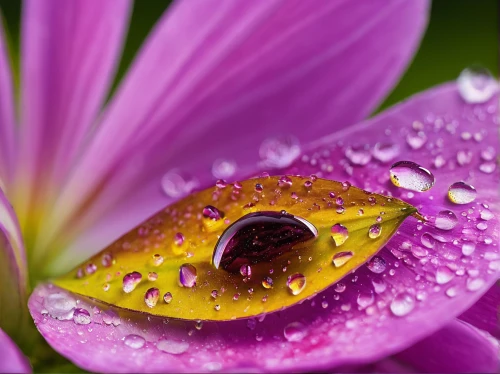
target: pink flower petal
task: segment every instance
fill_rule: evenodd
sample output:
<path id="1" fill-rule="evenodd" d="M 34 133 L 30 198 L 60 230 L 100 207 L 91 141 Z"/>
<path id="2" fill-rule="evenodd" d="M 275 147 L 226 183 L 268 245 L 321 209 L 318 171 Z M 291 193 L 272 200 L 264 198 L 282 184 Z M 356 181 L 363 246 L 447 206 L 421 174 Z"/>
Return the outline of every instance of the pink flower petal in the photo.
<path id="1" fill-rule="evenodd" d="M 289 173 L 314 173 L 318 176 L 349 181 L 354 185 L 408 200 L 418 207 L 429 220 L 424 224 L 409 218 L 387 245 L 379 252 L 376 271 L 370 266 L 364 266 L 341 280 L 343 286 L 331 287 L 309 301 L 261 318 L 220 323 L 205 322 L 200 330 L 195 323 L 163 319 L 122 312 L 121 325 L 117 327 L 96 322 L 91 333 L 84 331 L 85 340 L 91 344 L 81 343 L 78 328 L 66 321 L 63 327 L 60 322 L 40 316 L 41 305 L 49 293 L 62 292 L 53 287 L 41 286 L 30 300 L 30 309 L 43 335 L 60 352 L 89 370 L 104 370 L 106 364 L 114 371 L 141 371 L 255 370 L 274 371 L 329 370 L 335 367 L 373 362 L 403 350 L 436 332 L 474 304 L 498 280 L 499 213 L 498 169 L 487 174 L 479 169 L 481 164 L 500 149 L 497 135 L 498 121 L 498 96 L 483 104 L 465 104 L 454 84 L 447 84 L 421 94 L 377 117 L 311 145 L 301 158 L 288 169 Z M 434 173 L 437 181 L 431 191 L 420 193 L 396 188 L 390 181 L 386 154 L 381 149 L 398 155 L 392 160 L 413 160 Z M 461 180 L 472 184 L 477 190 L 476 201 L 463 205 L 453 204 L 448 200 L 447 191 L 451 184 Z M 443 210 L 451 210 L 457 217 L 456 226 L 446 230 L 436 227 L 435 217 Z M 133 350 L 123 341 L 129 334 L 142 336 L 146 342 L 143 347 Z M 467 164 L 460 165 L 458 153 L 465 150 L 472 155 Z M 414 139 L 415 130 L 424 132 L 416 135 L 424 140 L 416 150 Z M 371 157 L 369 164 L 361 166 L 355 161 Z M 439 154 L 446 161 L 433 166 L 433 162 Z M 372 156 L 358 157 L 368 150 Z M 82 300 L 79 307 L 91 308 Z"/>
<path id="2" fill-rule="evenodd" d="M 28 281 L 26 256 L 23 241 L 16 216 L 10 204 L 0 189 L 0 282 L 1 286 L 0 291 L 0 324 L 7 333 L 14 337 L 22 338 L 23 334 L 22 325 L 29 321 L 28 311 L 26 309 L 26 304 L 28 297 Z"/>
<path id="3" fill-rule="evenodd" d="M 460 319 L 471 324 L 480 329 L 486 331 L 496 338 L 500 340 L 500 284 L 497 282 L 474 305 L 460 316 Z"/>
<path id="4" fill-rule="evenodd" d="M 83 138 L 87 135 L 107 95 L 120 54 L 123 38 L 127 30 L 130 0 L 89 1 L 85 0 L 67 1 L 63 0 L 29 1 L 23 4 L 22 35 L 22 60 L 20 148 L 18 154 L 18 182 L 22 188 L 17 189 L 16 208 L 22 220 L 33 195 L 42 196 L 47 184 L 53 189 L 62 183 L 80 148 Z M 42 200 L 48 203 L 48 197 L 44 195 Z"/>
<path id="5" fill-rule="evenodd" d="M 0 373 L 31 373 L 32 371 L 28 360 L 14 343 L 5 332 L 0 329 Z"/>
<path id="6" fill-rule="evenodd" d="M 0 181 L 7 183 L 11 176 L 13 159 L 13 154 L 15 145 L 14 140 L 15 123 L 14 116 L 14 111 L 13 88 L 12 83 L 11 70 L 8 62 L 7 51 L 4 38 L 3 25 L 0 19 L 0 108 Z"/>
<path id="7" fill-rule="evenodd" d="M 53 217 L 63 223 L 73 214 L 71 230 L 80 236 L 78 244 L 68 251 L 68 258 L 78 251 L 96 250 L 176 197 L 165 195 L 161 188 L 161 178 L 175 167 L 195 175 L 202 186 L 215 179 L 210 173 L 215 159 L 235 159 L 239 176 L 254 171 L 259 160 L 258 148 L 263 140 L 271 136 L 294 135 L 303 143 L 347 126 L 367 116 L 394 84 L 414 52 L 425 24 L 428 5 L 426 1 L 409 2 L 393 1 L 355 3 L 348 1 L 263 1 L 239 3 L 215 0 L 194 5 L 189 1 L 178 4 L 160 21 L 105 114 L 101 125 L 58 204 Z M 94 200 L 84 214 L 76 208 L 91 195 Z M 106 225 L 113 219 L 114 226 Z"/>
<path id="8" fill-rule="evenodd" d="M 433 373 L 498 373 L 498 361 L 499 343 L 489 335 L 459 320 L 455 320 L 445 327 L 400 353 L 367 366 L 343 369 L 342 372 L 356 372 L 365 373 L 369 372 L 384 373 L 422 373 L 426 372 Z"/>

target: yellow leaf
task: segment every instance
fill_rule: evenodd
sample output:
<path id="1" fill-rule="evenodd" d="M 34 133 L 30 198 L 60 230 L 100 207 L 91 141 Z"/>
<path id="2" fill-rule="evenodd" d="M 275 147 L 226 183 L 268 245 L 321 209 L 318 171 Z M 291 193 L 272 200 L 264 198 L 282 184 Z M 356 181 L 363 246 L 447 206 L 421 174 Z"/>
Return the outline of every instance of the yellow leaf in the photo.
<path id="1" fill-rule="evenodd" d="M 53 283 L 67 290 L 127 309 L 168 317 L 195 320 L 228 320 L 249 317 L 282 309 L 310 297 L 338 281 L 371 258 L 391 237 L 405 218 L 412 214 L 419 215 L 414 207 L 400 200 L 372 193 L 338 182 L 314 178 L 292 177 L 263 177 L 238 183 L 218 186 L 193 194 L 161 211 L 77 268 Z M 219 252 L 213 255 L 218 243 Z"/>

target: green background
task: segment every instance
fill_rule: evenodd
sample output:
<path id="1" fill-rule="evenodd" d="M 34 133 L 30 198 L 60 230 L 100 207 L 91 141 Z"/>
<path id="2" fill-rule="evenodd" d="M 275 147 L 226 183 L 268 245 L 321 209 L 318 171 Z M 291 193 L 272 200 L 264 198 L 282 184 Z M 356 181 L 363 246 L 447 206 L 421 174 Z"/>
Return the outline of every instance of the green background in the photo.
<path id="1" fill-rule="evenodd" d="M 418 52 L 403 78 L 378 110 L 385 108 L 413 94 L 443 82 L 455 79 L 466 66 L 481 65 L 487 68 L 497 77 L 499 72 L 499 38 L 498 34 L 499 18 L 499 5 L 497 0 L 435 0 L 432 5 L 429 25 Z M 143 0 L 135 2 L 129 33 L 115 84 L 124 74 L 141 44 L 156 21 L 171 2 L 167 0 Z M 14 63 L 18 65 L 19 26 L 21 1 L 15 0 L 0 0 L 0 5 L 7 25 Z"/>

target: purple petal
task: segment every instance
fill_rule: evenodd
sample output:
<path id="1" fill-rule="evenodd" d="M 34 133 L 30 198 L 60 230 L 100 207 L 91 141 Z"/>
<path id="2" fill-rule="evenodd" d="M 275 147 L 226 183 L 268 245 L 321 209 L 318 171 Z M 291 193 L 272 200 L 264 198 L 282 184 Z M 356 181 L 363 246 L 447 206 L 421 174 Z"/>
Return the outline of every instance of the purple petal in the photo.
<path id="1" fill-rule="evenodd" d="M 405 349 L 437 331 L 474 304 L 498 279 L 499 200 L 498 169 L 488 174 L 478 169 L 485 159 L 499 151 L 497 95 L 484 104 L 469 105 L 462 100 L 454 84 L 447 84 L 424 93 L 371 120 L 323 139 L 314 145 L 289 169 L 289 173 L 314 173 L 319 176 L 339 180 L 348 179 L 353 185 L 402 198 L 417 206 L 430 220 L 424 225 L 410 217 L 381 252 L 376 271 L 365 265 L 342 280 L 344 287 L 331 287 L 310 300 L 259 320 L 205 323 L 199 332 L 194 323 L 165 320 L 137 315 L 123 315 L 121 328 L 96 324 L 92 333 L 84 333 L 90 344 L 79 343 L 78 327 L 50 319 L 43 320 L 40 312 L 46 287 L 36 291 L 30 302 L 30 308 L 41 332 L 56 349 L 89 370 L 104 370 L 109 363 L 114 370 L 133 371 L 191 371 L 216 369 L 227 370 L 328 370 L 337 366 L 372 362 Z M 381 149 L 398 155 L 393 160 L 412 160 L 431 170 L 436 177 L 435 186 L 425 194 L 396 188 L 390 183 L 387 156 Z M 476 201 L 467 205 L 452 204 L 446 196 L 449 185 L 461 180 L 474 185 L 477 191 Z M 455 212 L 458 223 L 452 230 L 443 230 L 433 226 L 436 214 L 445 209 Z M 148 341 L 146 347 L 130 352 L 121 339 L 129 334 L 140 335 Z M 164 338 L 180 342 L 185 352 L 178 355 L 159 351 L 158 342 Z M 415 149 L 414 137 L 415 128 L 424 133 L 426 140 L 420 149 Z M 470 163 L 461 165 L 458 161 L 465 149 L 471 152 Z M 444 165 L 432 166 L 438 154 L 446 161 Z M 364 167 L 353 161 L 367 158 L 372 160 Z M 159 346 L 169 351 L 170 341 Z M 347 161 L 345 153 L 348 146 L 351 160 Z M 367 149 L 371 154 L 358 158 Z M 370 147 L 359 150 L 357 144 Z"/>
<path id="2" fill-rule="evenodd" d="M 500 286 L 498 282 L 492 286 L 473 306 L 460 316 L 460 319 L 473 325 L 478 328 L 488 332 L 497 339 L 500 339 Z"/>
<path id="3" fill-rule="evenodd" d="M 11 176 L 13 159 L 14 145 L 14 132 L 15 128 L 13 90 L 11 71 L 8 61 L 7 50 L 4 38 L 3 25 L 0 18 L 0 107 L 0 180 L 6 183 Z"/>
<path id="4" fill-rule="evenodd" d="M 459 320 L 455 320 L 442 329 L 405 350 L 393 356 L 363 367 L 345 368 L 342 372 L 411 373 L 419 372 L 442 373 L 497 373 L 499 364 L 498 359 L 499 343 L 489 335 Z"/>
<path id="5" fill-rule="evenodd" d="M 427 1 L 408 2 L 392 1 L 355 3 L 348 1 L 260 1 L 240 3 L 215 0 L 195 5 L 188 1 L 176 4 L 157 26 L 110 106 L 97 133 L 59 203 L 53 218 L 60 219 L 76 212 L 76 203 L 92 195 L 94 200 L 87 213 L 78 212 L 78 221 L 73 221 L 71 229 L 82 235 L 76 248 L 98 248 L 136 224 L 176 197 L 163 195 L 160 181 L 166 172 L 176 168 L 191 172 L 203 186 L 215 178 L 210 173 L 215 159 L 234 159 L 240 176 L 254 170 L 259 160 L 258 147 L 266 137 L 293 134 L 304 143 L 367 117 L 397 80 L 415 50 L 426 22 Z M 105 180 L 107 184 L 95 194 Z M 105 224 L 114 221 L 113 227 Z"/>
<path id="6" fill-rule="evenodd" d="M 16 216 L 10 204 L 0 189 L 0 282 L 1 286 L 0 291 L 0 324 L 5 331 L 10 335 L 22 338 L 23 332 L 20 327 L 30 319 L 26 309 L 28 286 L 27 266 L 25 251 L 23 241 Z"/>
<path id="7" fill-rule="evenodd" d="M 28 360 L 14 343 L 5 332 L 0 329 L 0 373 L 31 373 L 32 371 Z"/>
<path id="8" fill-rule="evenodd" d="M 40 1 L 31 0 L 23 4 L 22 37 L 22 47 L 21 118 L 18 181 L 24 188 L 17 190 L 16 209 L 23 215 L 29 207 L 31 193 L 40 194 L 45 184 L 57 187 L 63 180 L 72 164 L 84 137 L 88 132 L 106 98 L 117 65 L 128 23 L 128 15 L 131 2 L 127 0 L 97 1 L 77 0 L 73 1 L 57 0 Z"/>

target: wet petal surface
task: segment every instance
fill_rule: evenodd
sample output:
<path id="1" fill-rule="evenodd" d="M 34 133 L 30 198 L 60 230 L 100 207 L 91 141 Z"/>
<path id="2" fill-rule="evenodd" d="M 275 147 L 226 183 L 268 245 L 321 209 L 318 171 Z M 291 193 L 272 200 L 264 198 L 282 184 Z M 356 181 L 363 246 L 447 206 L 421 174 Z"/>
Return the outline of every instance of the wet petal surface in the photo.
<path id="1" fill-rule="evenodd" d="M 405 218 L 417 211 L 414 207 L 399 200 L 367 192 L 344 183 L 310 177 L 270 177 L 266 176 L 228 184 L 220 180 L 216 186 L 190 196 L 166 208 L 83 264 L 54 282 L 59 286 L 71 291 L 115 306 L 156 315 L 195 320 L 228 320 L 249 317 L 282 309 L 311 297 L 356 269 L 374 255 L 391 237 Z M 169 292 L 168 302 L 158 302 L 159 295 Z"/>

